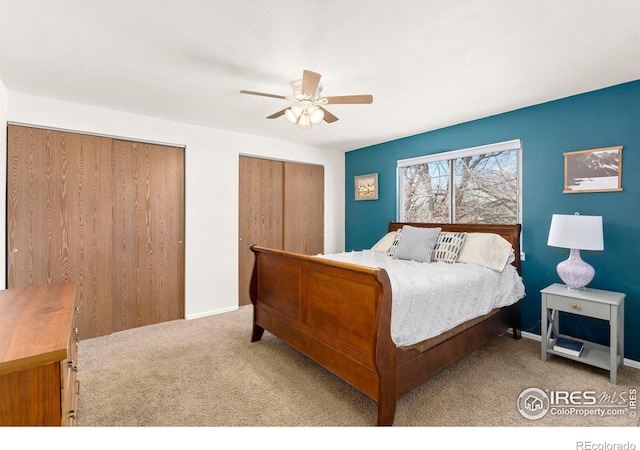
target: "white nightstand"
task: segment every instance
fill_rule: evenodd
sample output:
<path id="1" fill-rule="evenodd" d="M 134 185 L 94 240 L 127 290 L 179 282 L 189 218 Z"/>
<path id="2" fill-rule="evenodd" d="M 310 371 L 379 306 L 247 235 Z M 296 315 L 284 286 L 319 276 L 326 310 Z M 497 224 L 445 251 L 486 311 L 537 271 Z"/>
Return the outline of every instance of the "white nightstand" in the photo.
<path id="1" fill-rule="evenodd" d="M 588 288 L 582 291 L 570 290 L 563 284 L 554 284 L 542 290 L 541 358 L 545 362 L 549 353 L 602 368 L 610 371 L 610 380 L 614 385 L 617 381 L 617 369 L 623 363 L 624 337 L 624 304 L 625 294 Z M 565 335 L 559 334 L 559 311 L 605 320 L 609 322 L 610 330 L 610 346 L 602 345 Z M 584 349 L 581 355 L 577 357 L 558 352 L 553 350 L 554 342 L 558 337 L 565 337 L 583 342 Z"/>

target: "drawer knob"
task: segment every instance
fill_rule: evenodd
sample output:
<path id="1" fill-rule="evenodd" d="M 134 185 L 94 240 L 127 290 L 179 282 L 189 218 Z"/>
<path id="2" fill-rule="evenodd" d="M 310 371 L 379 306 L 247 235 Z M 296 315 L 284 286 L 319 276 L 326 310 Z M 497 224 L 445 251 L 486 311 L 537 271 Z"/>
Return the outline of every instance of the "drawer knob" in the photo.
<path id="1" fill-rule="evenodd" d="M 580 305 L 576 303 L 575 302 L 572 306 L 573 309 L 576 310 L 580 310 Z"/>

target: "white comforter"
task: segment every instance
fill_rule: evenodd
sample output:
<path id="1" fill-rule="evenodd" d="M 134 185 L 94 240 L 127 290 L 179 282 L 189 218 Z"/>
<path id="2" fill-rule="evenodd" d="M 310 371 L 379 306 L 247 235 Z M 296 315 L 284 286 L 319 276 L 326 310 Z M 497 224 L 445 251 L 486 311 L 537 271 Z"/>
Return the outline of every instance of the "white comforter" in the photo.
<path id="1" fill-rule="evenodd" d="M 481 266 L 461 263 L 449 264 L 442 262 L 422 263 L 391 258 L 384 253 L 367 250 L 318 256 L 325 258 L 375 268 L 385 268 L 391 280 L 393 301 L 391 327 L 391 336 L 396 346 L 408 346 L 438 335 L 467 321 L 486 314 L 495 308 L 509 305 L 514 303 L 525 296 L 524 287 L 521 278 L 513 266 L 509 264 L 501 273 Z"/>

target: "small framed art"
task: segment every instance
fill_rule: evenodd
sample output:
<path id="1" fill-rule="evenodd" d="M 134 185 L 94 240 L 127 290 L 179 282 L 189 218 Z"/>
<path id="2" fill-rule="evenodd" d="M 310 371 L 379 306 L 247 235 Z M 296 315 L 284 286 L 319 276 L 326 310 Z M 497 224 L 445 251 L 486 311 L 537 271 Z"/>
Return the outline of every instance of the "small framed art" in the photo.
<path id="1" fill-rule="evenodd" d="M 565 161 L 565 176 L 564 193 L 604 192 L 615 191 L 622 191 L 621 181 L 622 165 L 622 146 L 603 148 L 570 152 L 564 153 Z"/>
<path id="2" fill-rule="evenodd" d="M 355 200 L 378 200 L 378 174 L 376 173 L 363 175 L 355 176 L 354 180 L 355 186 Z"/>

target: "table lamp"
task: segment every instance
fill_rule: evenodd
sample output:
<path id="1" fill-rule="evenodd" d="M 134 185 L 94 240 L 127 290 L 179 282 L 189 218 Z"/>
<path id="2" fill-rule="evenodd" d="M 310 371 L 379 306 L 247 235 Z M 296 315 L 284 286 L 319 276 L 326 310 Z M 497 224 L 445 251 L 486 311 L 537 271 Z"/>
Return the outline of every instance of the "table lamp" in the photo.
<path id="1" fill-rule="evenodd" d="M 570 249 L 570 254 L 568 259 L 558 264 L 556 268 L 558 275 L 570 290 L 583 290 L 592 280 L 595 274 L 594 268 L 581 259 L 580 250 L 604 250 L 602 217 L 576 214 L 570 215 L 554 214 L 552 217 L 547 245 L 557 247 Z"/>

